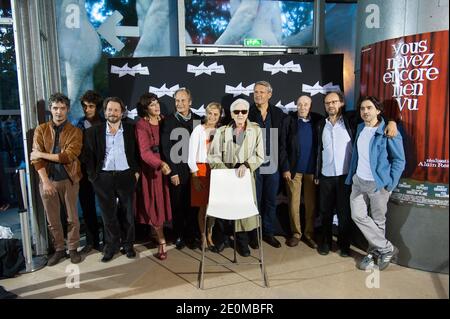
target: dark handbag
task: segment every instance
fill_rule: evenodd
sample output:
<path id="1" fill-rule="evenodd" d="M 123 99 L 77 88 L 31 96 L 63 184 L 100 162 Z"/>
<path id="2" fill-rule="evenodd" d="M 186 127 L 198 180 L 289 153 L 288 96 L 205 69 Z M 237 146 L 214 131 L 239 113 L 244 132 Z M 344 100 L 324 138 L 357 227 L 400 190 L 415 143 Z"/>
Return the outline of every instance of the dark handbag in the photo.
<path id="1" fill-rule="evenodd" d="M 17 239 L 0 239 L 0 278 L 9 278 L 13 277 L 21 270 L 25 267 L 25 260 L 23 254 L 21 241 Z"/>

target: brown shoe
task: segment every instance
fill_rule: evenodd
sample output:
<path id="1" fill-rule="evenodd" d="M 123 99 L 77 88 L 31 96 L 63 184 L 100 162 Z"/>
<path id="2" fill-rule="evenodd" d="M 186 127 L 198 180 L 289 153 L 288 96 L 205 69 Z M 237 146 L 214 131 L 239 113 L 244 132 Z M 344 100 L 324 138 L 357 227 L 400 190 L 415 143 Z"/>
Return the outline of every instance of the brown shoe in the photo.
<path id="1" fill-rule="evenodd" d="M 302 239 L 303 242 L 308 246 L 313 249 L 317 249 L 318 247 L 317 243 L 311 238 L 307 236 L 303 236 Z"/>
<path id="2" fill-rule="evenodd" d="M 76 264 L 81 262 L 81 256 L 79 252 L 78 253 L 77 249 L 73 249 L 75 250 L 71 250 L 69 251 L 71 262 L 74 264 Z"/>
<path id="3" fill-rule="evenodd" d="M 64 250 L 60 250 L 62 251 L 56 251 L 49 259 L 47 263 L 47 266 L 52 266 L 58 264 L 61 259 L 66 258 L 66 254 Z"/>
<path id="4" fill-rule="evenodd" d="M 286 245 L 290 247 L 294 247 L 298 245 L 300 240 L 300 239 L 296 237 L 292 237 L 290 238 L 286 241 Z"/>

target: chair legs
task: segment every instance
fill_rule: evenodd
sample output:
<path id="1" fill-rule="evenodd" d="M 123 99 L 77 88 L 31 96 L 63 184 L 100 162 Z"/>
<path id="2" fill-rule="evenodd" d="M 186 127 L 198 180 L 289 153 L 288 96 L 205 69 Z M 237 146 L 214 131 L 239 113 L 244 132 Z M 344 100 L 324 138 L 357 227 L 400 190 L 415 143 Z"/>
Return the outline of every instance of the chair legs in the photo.
<path id="1" fill-rule="evenodd" d="M 259 262 L 264 283 L 265 287 L 269 287 L 269 284 L 267 275 L 265 267 L 263 250 L 262 241 L 262 224 L 261 217 L 262 216 L 258 215 L 258 220 L 259 224 L 257 228 L 257 235 L 259 247 Z"/>
<path id="2" fill-rule="evenodd" d="M 264 261 L 263 247 L 262 242 L 262 226 L 261 217 L 262 216 L 258 215 L 258 222 L 259 224 L 257 228 L 257 235 L 259 247 L 259 264 L 264 285 L 267 289 L 269 287 L 269 283 Z M 205 232 L 202 236 L 202 254 L 200 263 L 199 278 L 198 289 L 204 289 L 204 268 L 205 260 L 206 240 L 206 236 Z M 236 237 L 236 232 L 234 229 L 234 258 L 233 263 L 237 263 L 236 242 L 237 242 Z M 205 221 L 205 230 L 206 228 L 207 215 Z"/>
<path id="3" fill-rule="evenodd" d="M 234 252 L 234 256 L 233 263 L 237 263 L 237 242 L 236 229 L 237 228 L 233 227 L 233 240 Z"/>
<path id="4" fill-rule="evenodd" d="M 206 240 L 206 232 L 207 216 L 205 216 L 204 221 L 204 228 L 202 228 L 206 231 L 201 234 L 201 237 L 202 235 L 201 241 L 202 257 L 201 255 L 200 269 L 199 288 L 202 289 L 204 289 L 204 264 L 205 260 Z"/>

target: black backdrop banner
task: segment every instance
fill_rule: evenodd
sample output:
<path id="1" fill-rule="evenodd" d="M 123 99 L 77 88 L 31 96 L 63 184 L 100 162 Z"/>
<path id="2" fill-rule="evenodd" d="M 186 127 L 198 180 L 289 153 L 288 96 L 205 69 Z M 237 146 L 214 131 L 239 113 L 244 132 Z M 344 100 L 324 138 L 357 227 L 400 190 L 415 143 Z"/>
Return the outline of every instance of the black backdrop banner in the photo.
<path id="1" fill-rule="evenodd" d="M 255 82 L 262 80 L 270 82 L 273 88 L 271 103 L 281 108 L 286 112 L 296 110 L 296 99 L 303 94 L 310 95 L 313 101 L 312 110 L 324 114 L 323 96 L 327 91 L 339 90 L 343 91 L 343 54 L 332 54 L 330 55 L 294 55 L 252 56 L 215 56 L 173 57 L 119 58 L 111 58 L 108 62 L 110 96 L 118 96 L 124 101 L 129 111 L 129 117 L 134 118 L 136 104 L 139 98 L 143 93 L 150 92 L 157 94 L 160 100 L 162 114 L 167 115 L 175 110 L 173 94 L 176 89 L 183 87 L 188 88 L 192 94 L 192 110 L 201 116 L 203 108 L 213 101 L 220 102 L 226 111 L 237 96 L 244 98 L 253 103 L 252 93 Z"/>

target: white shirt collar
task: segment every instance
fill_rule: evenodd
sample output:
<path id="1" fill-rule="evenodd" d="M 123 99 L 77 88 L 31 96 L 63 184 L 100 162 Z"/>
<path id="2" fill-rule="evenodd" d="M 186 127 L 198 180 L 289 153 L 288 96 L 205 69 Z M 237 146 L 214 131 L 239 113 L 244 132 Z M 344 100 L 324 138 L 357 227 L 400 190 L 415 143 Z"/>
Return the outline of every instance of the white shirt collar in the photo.
<path id="1" fill-rule="evenodd" d="M 311 119 L 309 115 L 307 118 L 302 118 L 298 116 L 298 119 L 303 121 L 305 123 L 310 122 Z"/>

